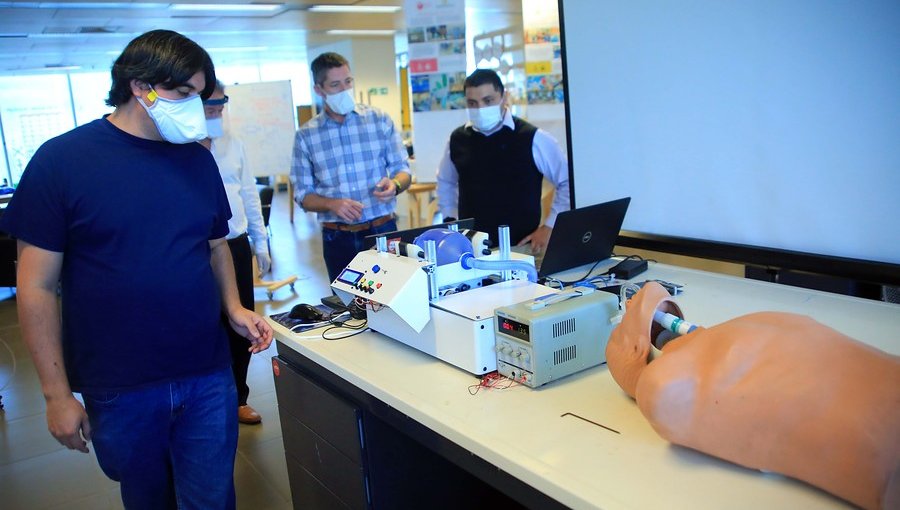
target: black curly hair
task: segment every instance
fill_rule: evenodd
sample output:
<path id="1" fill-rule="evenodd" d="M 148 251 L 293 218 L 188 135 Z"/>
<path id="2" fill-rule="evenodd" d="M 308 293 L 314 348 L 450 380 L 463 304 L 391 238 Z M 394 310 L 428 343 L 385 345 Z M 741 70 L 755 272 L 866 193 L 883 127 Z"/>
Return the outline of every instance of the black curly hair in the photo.
<path id="1" fill-rule="evenodd" d="M 167 30 L 153 30 L 139 36 L 130 42 L 114 63 L 111 70 L 112 84 L 106 104 L 115 107 L 125 104 L 132 97 L 131 80 L 144 81 L 152 86 L 161 85 L 169 90 L 185 84 L 200 70 L 205 74 L 205 87 L 200 94 L 202 99 L 207 99 L 213 92 L 216 81 L 214 65 L 208 53 L 194 41 L 176 32 Z"/>

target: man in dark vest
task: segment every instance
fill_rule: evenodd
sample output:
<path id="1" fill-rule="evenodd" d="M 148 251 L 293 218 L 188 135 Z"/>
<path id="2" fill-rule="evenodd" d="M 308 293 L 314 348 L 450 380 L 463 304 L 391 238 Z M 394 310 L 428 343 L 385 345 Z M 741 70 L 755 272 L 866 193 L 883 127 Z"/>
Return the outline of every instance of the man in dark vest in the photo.
<path id="1" fill-rule="evenodd" d="M 452 132 L 438 171 L 437 190 L 440 210 L 445 218 L 475 218 L 475 229 L 488 233 L 496 247 L 498 225 L 509 225 L 511 244 L 521 246 L 531 242 L 532 253 L 544 252 L 558 212 L 570 209 L 567 158 L 554 138 L 547 132 L 511 114 L 502 82 L 494 70 L 478 69 L 465 80 L 464 87 L 470 121 Z M 542 183 L 545 178 L 555 187 L 555 195 L 550 212 L 542 225 Z"/>

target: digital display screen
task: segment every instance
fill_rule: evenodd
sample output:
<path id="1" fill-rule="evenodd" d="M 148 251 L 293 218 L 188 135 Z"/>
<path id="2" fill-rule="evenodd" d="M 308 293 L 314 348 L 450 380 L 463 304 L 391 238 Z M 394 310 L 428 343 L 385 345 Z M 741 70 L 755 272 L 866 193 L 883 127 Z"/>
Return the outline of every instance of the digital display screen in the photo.
<path id="1" fill-rule="evenodd" d="M 349 269 L 344 269 L 336 279 L 336 280 L 353 286 L 363 277 L 363 273 Z"/>
<path id="2" fill-rule="evenodd" d="M 530 342 L 529 329 L 528 325 L 504 317 L 498 316 L 498 332 L 506 334 L 522 340 L 526 342 Z"/>

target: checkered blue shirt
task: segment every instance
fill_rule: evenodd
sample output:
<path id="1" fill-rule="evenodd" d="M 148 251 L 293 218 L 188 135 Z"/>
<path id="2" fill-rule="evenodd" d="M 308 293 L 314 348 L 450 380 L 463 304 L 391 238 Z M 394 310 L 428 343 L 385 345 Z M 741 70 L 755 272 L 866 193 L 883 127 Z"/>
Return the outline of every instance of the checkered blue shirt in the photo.
<path id="1" fill-rule="evenodd" d="M 381 202 L 372 195 L 376 183 L 385 176 L 392 178 L 402 171 L 409 172 L 407 152 L 390 116 L 378 109 L 358 104 L 355 109 L 346 116 L 343 123 L 339 123 L 330 118 L 324 111 L 300 127 L 296 134 L 293 152 L 291 178 L 295 187 L 295 200 L 301 204 L 305 196 L 310 193 L 330 198 L 348 198 L 362 203 L 364 207 L 360 223 L 393 213 L 397 201 Z M 344 222 L 341 218 L 329 211 L 318 212 L 318 221 L 323 222 Z"/>

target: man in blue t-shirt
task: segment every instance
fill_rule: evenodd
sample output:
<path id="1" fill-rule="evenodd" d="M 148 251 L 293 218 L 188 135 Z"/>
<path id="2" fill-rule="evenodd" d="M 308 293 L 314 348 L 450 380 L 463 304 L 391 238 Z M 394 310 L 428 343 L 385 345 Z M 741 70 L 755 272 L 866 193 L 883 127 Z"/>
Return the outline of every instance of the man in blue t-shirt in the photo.
<path id="1" fill-rule="evenodd" d="M 107 117 L 77 128 L 45 143 L 29 162 L 0 226 L 18 240 L 18 310 L 23 337 L 31 352 L 47 404 L 49 432 L 67 448 L 88 452 L 86 441 L 92 441 L 102 470 L 119 483 L 126 508 L 234 508 L 233 468 L 237 437 L 236 392 L 230 368 L 230 352 L 220 315 L 224 309 L 232 326 L 250 340 L 252 353 L 268 348 L 273 333 L 262 317 L 240 306 L 230 253 L 225 239 L 231 214 L 221 178 L 210 152 L 195 141 L 207 137 L 202 98 L 210 96 L 216 79 L 208 52 L 175 31 L 155 30 L 133 40 L 114 63 L 108 104 L 117 108 Z M 82 393 L 84 406 L 73 397 L 72 391 Z M 61 289 L 61 308 L 56 300 Z"/>

